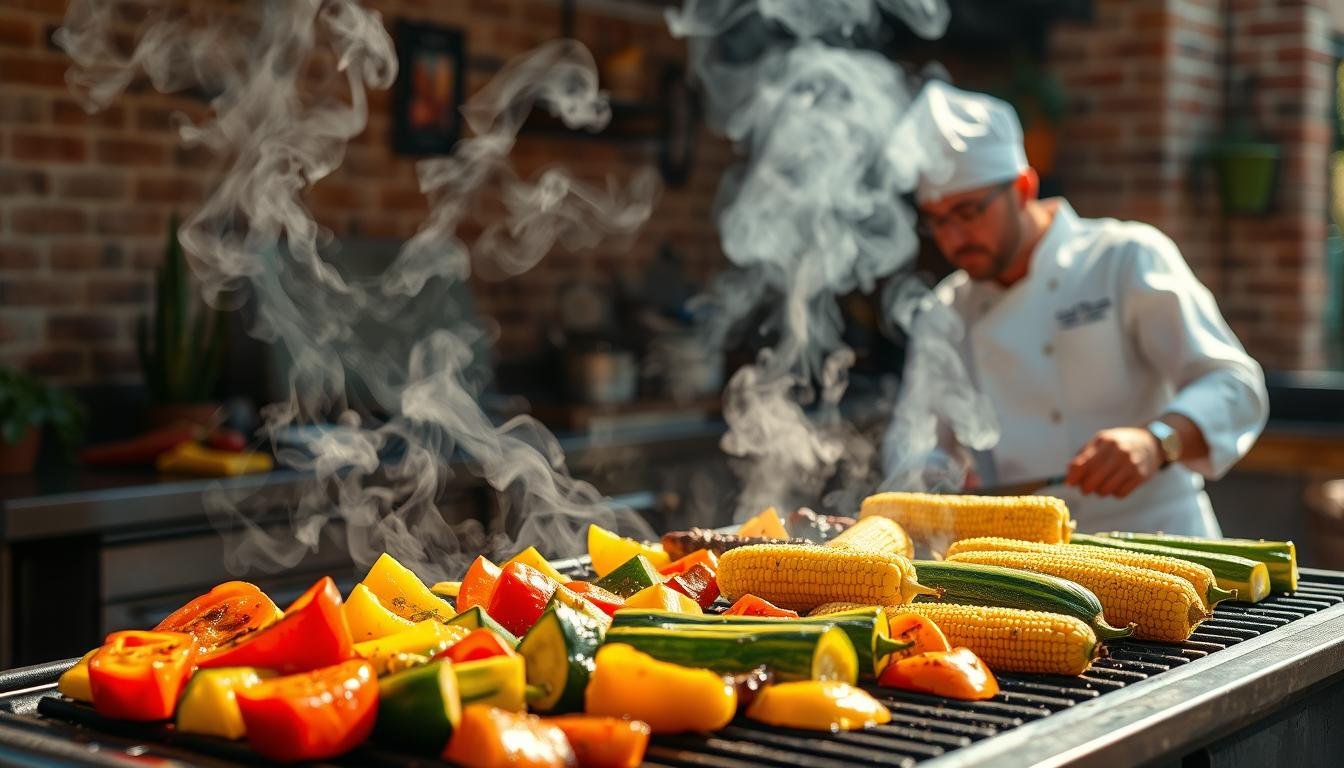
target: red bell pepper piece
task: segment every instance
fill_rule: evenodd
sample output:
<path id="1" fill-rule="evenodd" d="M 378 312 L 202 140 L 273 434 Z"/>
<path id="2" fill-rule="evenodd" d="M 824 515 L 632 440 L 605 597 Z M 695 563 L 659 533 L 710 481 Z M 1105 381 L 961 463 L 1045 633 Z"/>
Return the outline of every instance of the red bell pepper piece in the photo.
<path id="1" fill-rule="evenodd" d="M 780 608 L 765 600 L 754 595 L 746 594 L 741 597 L 728 609 L 724 611 L 724 615 L 760 616 L 765 617 L 799 618 L 798 612 L 793 610 Z"/>
<path id="2" fill-rule="evenodd" d="M 566 584 L 567 588 L 597 607 L 606 614 L 614 617 L 615 611 L 624 606 L 624 599 L 617 595 L 588 582 L 580 581 L 573 581 Z"/>
<path id="3" fill-rule="evenodd" d="M 494 632 L 487 628 L 478 628 L 447 648 L 434 655 L 434 659 L 448 659 L 455 663 L 460 663 L 499 656 L 511 656 L 517 652 Z"/>
<path id="4" fill-rule="evenodd" d="M 473 607 L 479 606 L 484 609 L 488 607 L 492 593 L 501 574 L 501 569 L 486 557 L 478 556 L 468 569 L 462 580 L 456 600 L 456 610 L 463 613 Z"/>
<path id="5" fill-rule="evenodd" d="M 272 760 L 290 762 L 327 759 L 346 752 L 364 742 L 372 732 L 378 708 L 378 687 L 372 666 L 367 661 L 353 660 L 300 674 L 266 680 L 256 685 L 237 691 L 236 696 L 251 747 L 260 755 Z"/>
<path id="6" fill-rule="evenodd" d="M 218 427 L 211 431 L 205 442 L 206 446 L 215 450 L 230 452 L 244 452 L 247 447 L 247 439 L 240 431 L 223 427 Z"/>
<path id="7" fill-rule="evenodd" d="M 487 611 L 489 615 L 511 632 L 520 637 L 540 618 L 548 601 L 560 587 L 559 583 L 532 567 L 520 562 L 512 562 L 504 568 L 494 588 Z"/>
<path id="8" fill-rule="evenodd" d="M 709 567 L 712 571 L 717 572 L 718 566 L 718 557 L 713 551 L 706 549 L 698 549 L 689 554 L 662 567 L 658 571 L 664 576 L 672 576 L 681 574 L 696 564 L 703 564 Z"/>
<path id="9" fill-rule="evenodd" d="M 243 637 L 236 642 L 218 649 L 197 661 L 201 668 L 244 666 L 272 669 L 284 674 L 307 671 L 340 663 L 354 657 L 352 635 L 342 610 L 340 592 L 330 577 L 323 577 L 285 610 L 283 618 L 266 628 Z"/>
<path id="10" fill-rule="evenodd" d="M 173 716 L 178 698 L 192 670 L 195 657 L 195 642 L 192 635 L 176 632 L 123 631 L 111 634 L 89 660 L 89 681 L 95 710 L 105 717 L 128 720 L 147 721 L 165 720 Z"/>
<path id="11" fill-rule="evenodd" d="M 80 460 L 88 465 L 103 466 L 124 466 L 153 464 L 158 457 L 181 444 L 195 440 L 198 430 L 196 426 L 185 425 L 170 427 L 149 432 L 129 440 L 99 444 L 85 448 L 80 453 Z"/>
<path id="12" fill-rule="evenodd" d="M 217 648 L 277 621 L 280 612 L 269 597 L 253 584 L 241 581 L 231 581 L 219 585 L 173 612 L 155 627 L 155 631 L 186 632 L 195 638 L 198 653 L 203 655 Z"/>
<path id="13" fill-rule="evenodd" d="M 720 592 L 715 573 L 702 563 L 697 563 L 680 575 L 673 576 L 665 582 L 667 586 L 694 600 L 703 609 L 708 609 L 719 597 Z"/>

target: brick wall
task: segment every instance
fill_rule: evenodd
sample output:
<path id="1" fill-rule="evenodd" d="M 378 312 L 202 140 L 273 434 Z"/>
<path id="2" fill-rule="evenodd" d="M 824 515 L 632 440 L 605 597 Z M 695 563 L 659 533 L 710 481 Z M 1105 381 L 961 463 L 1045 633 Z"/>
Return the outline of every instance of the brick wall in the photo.
<path id="1" fill-rule="evenodd" d="M 1323 362 L 1324 269 L 1332 64 L 1328 0 L 1095 0 L 1096 22 L 1055 29 L 1048 59 L 1070 93 L 1071 111 L 1061 130 L 1061 178 L 1067 195 L 1083 215 L 1140 219 L 1156 225 L 1174 238 L 1199 276 L 1217 295 L 1225 315 L 1248 349 L 1269 368 L 1315 368 Z M 1257 87 L 1247 96 L 1257 129 L 1284 149 L 1274 209 L 1269 215 L 1225 217 L 1220 211 L 1211 171 L 1200 155 L 1224 128 L 1225 57 L 1231 55 L 1234 82 L 1252 74 Z M 1230 12 L 1233 28 L 1230 52 L 1223 24 Z"/>
<path id="2" fill-rule="evenodd" d="M 63 81 L 68 59 L 49 42 L 64 13 L 65 0 L 0 0 L 0 365 L 14 365 L 61 382 L 134 381 L 138 376 L 134 346 L 135 323 L 149 308 L 154 268 L 161 262 L 169 215 L 198 206 L 212 182 L 212 158 L 178 147 L 172 116 L 178 111 L 200 118 L 206 110 L 204 103 L 133 88 L 106 111 L 89 117 L 68 95 Z M 553 315 L 557 286 L 575 270 L 634 275 L 665 240 L 678 246 L 692 274 L 702 278 L 716 270 L 721 257 L 710 219 L 711 198 L 729 154 L 727 146 L 702 134 L 695 169 L 683 187 L 666 191 L 652 220 L 631 246 L 576 255 L 557 252 L 525 276 L 505 282 L 475 282 L 480 309 L 500 322 L 500 355 L 525 355 L 537 349 L 538 328 Z M 390 93 L 371 93 L 369 128 L 350 145 L 343 168 L 313 188 L 309 201 L 317 220 L 338 235 L 403 238 L 413 233 L 427 211 L 414 176 L 414 159 L 391 152 Z M 477 90 L 506 58 L 561 35 L 560 3 L 549 0 L 460 0 L 428 3 L 417 0 L 366 0 L 389 23 L 399 15 L 464 29 L 469 93 Z M 599 180 L 610 172 L 625 178 L 639 166 L 657 163 L 654 141 L 614 142 L 526 135 L 514 155 L 522 175 L 559 160 L 584 178 Z M 685 58 L 682 44 L 670 38 L 659 16 L 620 18 L 579 13 L 574 32 L 599 58 L 634 43 L 646 49 L 650 100 L 659 65 Z"/>

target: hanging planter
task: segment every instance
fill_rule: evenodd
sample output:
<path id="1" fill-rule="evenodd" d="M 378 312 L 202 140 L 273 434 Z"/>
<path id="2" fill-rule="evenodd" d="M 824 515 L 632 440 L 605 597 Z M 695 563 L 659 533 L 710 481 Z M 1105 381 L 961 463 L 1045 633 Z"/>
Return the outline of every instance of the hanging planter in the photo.
<path id="1" fill-rule="evenodd" d="M 1212 149 L 1210 158 L 1217 176 L 1218 188 L 1223 210 L 1227 215 L 1258 215 L 1266 213 L 1270 209 L 1278 177 L 1278 168 L 1282 153 L 1279 144 L 1248 140 L 1225 140 Z"/>

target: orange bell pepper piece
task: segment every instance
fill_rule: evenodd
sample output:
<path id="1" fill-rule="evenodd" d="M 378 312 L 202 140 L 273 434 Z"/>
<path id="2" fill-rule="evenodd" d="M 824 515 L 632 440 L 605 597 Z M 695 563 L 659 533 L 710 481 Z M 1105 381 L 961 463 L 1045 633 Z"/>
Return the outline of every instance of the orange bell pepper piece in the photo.
<path id="1" fill-rule="evenodd" d="M 950 644 L 939 627 L 929 619 L 914 613 L 901 613 L 889 619 L 890 636 L 893 641 L 912 644 L 910 646 L 894 653 L 891 658 L 892 662 L 905 658 L 913 657 L 923 653 L 938 651 L 944 652 L 952 650 Z"/>
<path id="2" fill-rule="evenodd" d="M 155 631 L 185 632 L 195 637 L 198 653 L 205 654 L 234 640 L 261 629 L 280 619 L 283 614 L 266 594 L 254 585 L 243 581 L 230 581 L 219 585 L 173 612 L 155 627 Z"/>
<path id="3" fill-rule="evenodd" d="M 354 657 L 353 639 L 343 611 L 340 592 L 331 577 L 323 577 L 286 609 L 283 618 L 265 628 L 242 637 L 230 644 L 219 647 L 198 660 L 198 666 L 205 668 L 240 666 L 272 669 L 282 674 L 294 674 L 341 663 Z"/>
<path id="4" fill-rule="evenodd" d="M 932 651 L 891 663 L 879 676 L 879 684 L 888 687 L 933 694 L 961 700 L 981 700 L 993 697 L 999 690 L 996 679 L 987 667 L 969 648 L 960 647 L 950 651 Z"/>
<path id="5" fill-rule="evenodd" d="M 166 720 L 172 717 L 179 697 L 192 670 L 196 652 L 194 639 L 190 634 L 175 632 L 120 631 L 109 635 L 104 645 L 91 656 L 88 663 L 89 684 L 95 710 L 104 717 L 140 721 Z"/>
<path id="6" fill-rule="evenodd" d="M 535 716 L 473 703 L 463 709 L 460 721 L 442 755 L 443 759 L 466 768 L 566 768 L 577 764 L 574 753 L 563 731 Z"/>
<path id="7" fill-rule="evenodd" d="M 704 564 L 712 571 L 716 573 L 718 569 L 718 557 L 713 551 L 705 549 L 699 549 L 658 569 L 659 573 L 666 577 L 680 574 L 697 564 Z"/>
<path id="8" fill-rule="evenodd" d="M 549 718 L 543 721 L 561 729 L 570 743 L 579 765 L 589 768 L 636 768 L 643 763 L 651 730 L 649 725 L 641 721 L 612 717 L 575 714 Z"/>
<path id="9" fill-rule="evenodd" d="M 472 563 L 463 578 L 456 599 L 456 612 L 461 613 L 479 605 L 484 611 L 488 606 L 493 591 L 501 573 L 501 568 L 484 556 L 478 556 Z"/>
<path id="10" fill-rule="evenodd" d="M 724 611 L 724 615 L 756 616 L 786 618 L 799 618 L 798 612 L 790 609 L 780 608 L 766 600 L 751 594 L 741 596 L 728 610 Z"/>
<path id="11" fill-rule="evenodd" d="M 434 659 L 447 659 L 455 663 L 461 663 L 499 656 L 513 656 L 517 652 L 493 631 L 487 628 L 479 628 L 472 631 L 464 637 L 433 656 Z"/>

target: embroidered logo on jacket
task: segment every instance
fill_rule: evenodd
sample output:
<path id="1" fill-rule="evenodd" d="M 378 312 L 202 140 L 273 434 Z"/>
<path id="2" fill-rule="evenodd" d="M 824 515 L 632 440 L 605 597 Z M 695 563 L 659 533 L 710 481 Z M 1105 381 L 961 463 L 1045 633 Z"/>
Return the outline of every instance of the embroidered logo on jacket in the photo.
<path id="1" fill-rule="evenodd" d="M 1105 318 L 1111 306 L 1111 302 L 1109 298 L 1104 297 L 1093 301 L 1083 300 L 1072 306 L 1056 312 L 1056 318 L 1061 328 L 1067 329 L 1099 321 Z"/>

